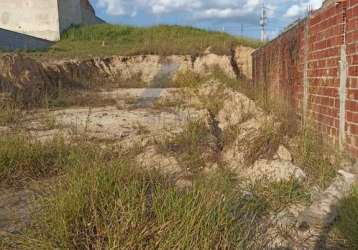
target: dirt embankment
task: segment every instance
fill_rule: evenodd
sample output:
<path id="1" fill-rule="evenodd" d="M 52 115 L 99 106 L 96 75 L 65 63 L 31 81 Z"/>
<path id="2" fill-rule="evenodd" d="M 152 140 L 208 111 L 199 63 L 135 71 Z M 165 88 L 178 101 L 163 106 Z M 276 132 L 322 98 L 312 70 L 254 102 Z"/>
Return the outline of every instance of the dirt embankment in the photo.
<path id="1" fill-rule="evenodd" d="M 0 90 L 4 92 L 10 92 L 20 96 L 25 103 L 37 98 L 43 93 L 50 94 L 52 91 L 62 87 L 88 87 L 94 84 L 99 87 L 103 84 L 116 84 L 125 81 L 128 86 L 123 87 L 151 87 L 166 86 L 175 76 L 178 71 L 192 71 L 201 74 L 207 74 L 212 67 L 217 67 L 229 76 L 233 78 L 239 77 L 246 78 L 251 78 L 251 54 L 253 49 L 245 47 L 239 47 L 229 56 L 224 56 L 213 54 L 208 50 L 206 54 L 198 57 L 186 56 L 174 56 L 163 57 L 155 55 L 131 56 L 115 56 L 104 58 L 96 58 L 84 60 L 66 60 L 54 61 L 43 63 L 21 55 L 7 55 L 0 57 Z M 26 96 L 21 95 L 25 92 Z"/>

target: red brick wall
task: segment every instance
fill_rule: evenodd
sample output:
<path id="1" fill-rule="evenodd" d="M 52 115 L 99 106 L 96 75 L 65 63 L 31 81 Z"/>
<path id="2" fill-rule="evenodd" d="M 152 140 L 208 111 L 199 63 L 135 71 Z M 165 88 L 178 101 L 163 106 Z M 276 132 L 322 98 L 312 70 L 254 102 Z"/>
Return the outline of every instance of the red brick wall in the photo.
<path id="1" fill-rule="evenodd" d="M 305 62 L 307 66 L 308 97 L 307 115 L 313 118 L 320 129 L 332 143 L 339 144 L 340 119 L 345 119 L 345 133 L 340 132 L 345 139 L 344 147 L 354 156 L 358 156 L 358 0 L 349 0 L 345 3 L 333 4 L 312 13 L 310 17 L 302 21 L 288 31 L 269 43 L 264 47 L 257 50 L 253 53 L 253 78 L 255 84 L 265 86 L 270 95 L 285 97 L 296 109 L 298 114 L 302 114 L 304 88 Z M 346 46 L 348 68 L 347 73 L 347 86 L 345 86 L 346 95 L 341 93 L 340 84 L 340 69 L 341 49 Z M 341 98 L 346 98 L 345 107 L 340 105 Z M 345 109 L 345 116 L 340 115 L 340 108 Z"/>
<path id="2" fill-rule="evenodd" d="M 302 82 L 303 76 L 301 66 L 302 65 L 301 50 L 303 46 L 303 35 L 304 25 L 301 23 L 278 38 L 273 42 L 266 45 L 263 49 L 257 50 L 254 52 L 253 61 L 253 70 L 254 82 L 256 85 L 260 85 L 267 89 L 269 93 L 281 96 L 291 103 L 295 103 L 295 93 L 302 91 L 302 88 L 296 86 Z"/>
<path id="3" fill-rule="evenodd" d="M 339 133 L 339 96 L 340 76 L 339 72 L 340 50 L 344 42 L 344 10 L 345 6 L 342 3 L 337 6 L 333 4 L 322 10 L 318 11 L 312 15 L 309 21 L 308 75 L 309 85 L 309 112 L 316 121 L 322 132 L 326 134 L 336 143 L 338 143 Z"/>
<path id="4" fill-rule="evenodd" d="M 352 152 L 357 156 L 358 154 L 358 0 L 349 0 L 347 8 L 347 16 L 346 39 L 347 52 L 348 72 L 347 90 L 346 113 L 346 137 L 348 150 Z"/>

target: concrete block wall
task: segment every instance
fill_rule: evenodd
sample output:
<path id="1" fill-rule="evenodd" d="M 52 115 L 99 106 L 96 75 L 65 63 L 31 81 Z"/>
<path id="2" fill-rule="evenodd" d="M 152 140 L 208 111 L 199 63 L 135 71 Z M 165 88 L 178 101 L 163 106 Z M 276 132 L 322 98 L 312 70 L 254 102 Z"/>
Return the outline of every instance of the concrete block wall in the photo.
<path id="1" fill-rule="evenodd" d="M 345 2 L 335 1 L 314 12 L 307 18 L 263 47 L 253 53 L 253 62 L 254 66 L 253 79 L 256 86 L 264 86 L 270 95 L 284 97 L 288 104 L 293 106 L 302 119 L 313 118 L 320 130 L 328 141 L 340 147 L 348 152 L 353 156 L 358 156 L 358 0 L 349 0 Z"/>

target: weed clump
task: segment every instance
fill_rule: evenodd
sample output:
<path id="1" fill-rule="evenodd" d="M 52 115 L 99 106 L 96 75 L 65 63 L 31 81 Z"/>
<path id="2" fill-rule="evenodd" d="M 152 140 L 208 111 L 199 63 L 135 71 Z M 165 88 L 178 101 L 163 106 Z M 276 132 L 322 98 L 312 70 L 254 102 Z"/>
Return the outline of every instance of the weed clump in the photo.
<path id="1" fill-rule="evenodd" d="M 217 138 L 214 137 L 211 132 L 204 120 L 195 120 L 188 123 L 185 127 L 182 132 L 176 135 L 172 138 L 166 138 L 163 143 L 159 143 L 159 147 L 160 151 L 168 154 L 172 154 L 178 159 L 181 166 L 188 172 L 192 174 L 198 174 L 202 170 L 203 170 L 208 162 L 215 162 L 218 156 L 215 151 L 215 146 L 217 142 Z"/>
<path id="2" fill-rule="evenodd" d="M 54 177 L 64 173 L 75 164 L 80 161 L 90 161 L 99 158 L 104 161 L 111 160 L 115 153 L 109 152 L 103 152 L 90 143 L 83 140 L 73 145 L 68 144 L 60 135 L 48 140 L 41 142 L 29 136 L 19 133 L 13 134 L 3 134 L 0 138 L 0 186 L 20 187 L 32 180 L 40 180 L 46 178 Z"/>
<path id="3" fill-rule="evenodd" d="M 22 238 L 12 241 L 24 249 L 83 249 L 173 249 L 177 248 L 190 249 L 231 249 L 256 247 L 260 244 L 264 244 L 264 240 L 255 241 L 259 236 L 258 220 L 264 214 L 264 208 L 259 200 L 254 199 L 247 201 L 235 187 L 230 175 L 218 174 L 212 178 L 196 182 L 192 190 L 178 190 L 168 179 L 154 172 L 143 171 L 131 165 L 126 161 L 119 160 L 106 164 L 95 162 L 84 168 L 79 168 L 71 173 L 66 181 L 59 186 L 54 195 L 44 200 L 44 208 L 39 216 L 39 221 Z"/>
<path id="4" fill-rule="evenodd" d="M 65 145 L 64 141 L 60 138 L 56 138 L 51 141 L 44 144 L 40 142 L 30 142 L 31 138 L 20 135 L 2 135 L 0 138 L 0 185 L 5 185 L 16 186 L 21 184 L 30 179 L 37 179 L 54 176 L 59 173 L 59 172 L 70 159 L 70 152 L 69 147 Z"/>
<path id="5" fill-rule="evenodd" d="M 282 133 L 274 122 L 268 121 L 261 129 L 260 127 L 259 133 L 251 138 L 244 138 L 242 143 L 244 143 L 247 145 L 245 155 L 245 162 L 248 164 L 253 164 L 257 160 L 263 157 L 272 158 L 276 152 L 280 144 L 282 143 L 284 134 Z"/>
<path id="6" fill-rule="evenodd" d="M 11 124 L 15 124 L 19 122 L 20 121 L 22 116 L 22 112 L 18 105 L 14 102 L 8 101 L 10 102 L 0 102 L 0 126 L 6 126 Z"/>
<path id="7" fill-rule="evenodd" d="M 254 183 L 250 188 L 250 189 L 254 195 L 260 198 L 260 200 L 265 201 L 266 208 L 270 211 L 277 212 L 290 206 L 290 205 L 297 204 L 308 203 L 311 197 L 310 197 L 309 193 L 305 187 L 293 179 L 287 181 L 271 182 L 269 180 L 266 182 L 262 182 L 262 181 Z"/>
<path id="8" fill-rule="evenodd" d="M 338 230 L 343 236 L 346 240 L 347 247 L 350 249 L 358 249 L 358 192 L 358 185 L 353 188 L 352 194 L 347 198 L 342 201 L 339 210 L 339 215 L 337 225 Z"/>
<path id="9" fill-rule="evenodd" d="M 296 146 L 293 152 L 295 161 L 307 174 L 311 182 L 316 183 L 322 188 L 326 188 L 334 177 L 336 177 L 339 158 L 333 149 L 327 146 L 322 137 L 318 133 L 312 126 L 307 126 L 301 130 L 296 138 Z M 329 157 L 333 158 L 330 161 Z M 335 162 L 330 162 L 333 160 Z"/>

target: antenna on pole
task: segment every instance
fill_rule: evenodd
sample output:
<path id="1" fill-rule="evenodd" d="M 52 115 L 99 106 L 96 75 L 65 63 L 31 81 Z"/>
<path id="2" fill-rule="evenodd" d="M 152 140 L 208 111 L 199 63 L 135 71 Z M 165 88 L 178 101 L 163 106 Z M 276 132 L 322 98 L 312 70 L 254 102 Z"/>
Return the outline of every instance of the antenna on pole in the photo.
<path id="1" fill-rule="evenodd" d="M 263 0 L 262 7 L 261 15 L 260 19 L 261 33 L 261 40 L 262 42 L 266 41 L 267 37 L 266 29 L 267 23 L 267 17 L 266 8 Z"/>

